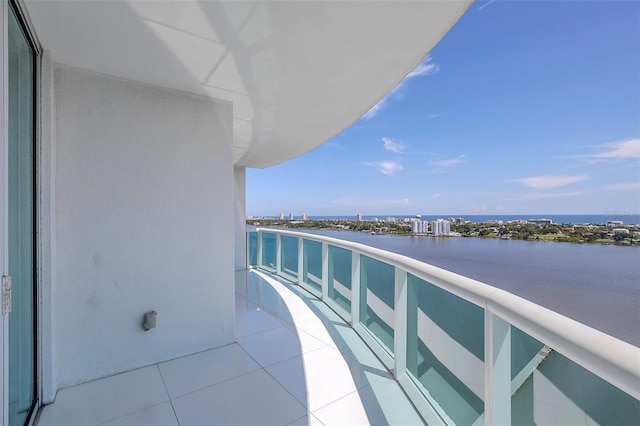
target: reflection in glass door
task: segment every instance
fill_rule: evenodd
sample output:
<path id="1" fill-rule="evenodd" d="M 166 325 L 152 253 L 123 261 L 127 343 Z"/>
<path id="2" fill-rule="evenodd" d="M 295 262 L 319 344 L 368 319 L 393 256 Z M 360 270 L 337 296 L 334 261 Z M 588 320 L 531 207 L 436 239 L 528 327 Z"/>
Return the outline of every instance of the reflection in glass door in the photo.
<path id="1" fill-rule="evenodd" d="M 22 425 L 27 422 L 36 403 L 35 350 L 35 276 L 34 181 L 35 170 L 34 135 L 34 78 L 35 52 L 24 31 L 12 2 L 10 1 L 8 19 L 8 128 L 8 217 L 9 221 L 8 244 L 9 275 L 12 279 L 12 311 L 8 314 L 9 330 L 9 348 L 8 352 L 9 372 L 9 385 L 8 396 L 10 425 Z"/>

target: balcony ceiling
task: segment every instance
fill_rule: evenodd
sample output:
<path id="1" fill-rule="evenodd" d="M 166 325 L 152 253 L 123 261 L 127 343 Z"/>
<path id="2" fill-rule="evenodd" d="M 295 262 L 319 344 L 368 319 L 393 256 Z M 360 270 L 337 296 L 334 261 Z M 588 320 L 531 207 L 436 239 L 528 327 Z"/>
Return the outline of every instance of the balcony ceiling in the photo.
<path id="1" fill-rule="evenodd" d="M 43 47 L 51 52 L 56 62 L 116 76 L 233 102 L 234 108 L 233 156 L 235 165 L 263 168 L 288 160 L 316 147 L 343 130 L 360 117 L 410 72 L 444 35 L 468 7 L 472 1 L 388 1 L 303 2 L 275 1 L 251 2 L 229 1 L 86 1 L 26 0 L 27 10 Z"/>

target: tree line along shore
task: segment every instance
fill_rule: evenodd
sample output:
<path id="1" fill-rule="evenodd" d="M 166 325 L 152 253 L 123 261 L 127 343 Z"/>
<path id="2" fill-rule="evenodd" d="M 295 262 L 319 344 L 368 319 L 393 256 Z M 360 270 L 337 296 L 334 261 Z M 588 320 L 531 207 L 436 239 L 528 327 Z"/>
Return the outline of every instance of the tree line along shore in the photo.
<path id="1" fill-rule="evenodd" d="M 559 242 L 609 244 L 631 246 L 640 245 L 640 225 L 626 225 L 618 224 L 614 227 L 609 224 L 536 224 L 521 220 L 505 223 L 501 221 L 494 221 L 479 223 L 450 221 L 450 234 L 437 237 L 466 237 L 510 239 L 536 241 L 552 241 Z M 247 225 L 252 226 L 295 229 L 304 230 L 328 230 L 366 232 L 374 234 L 429 236 L 429 234 L 411 234 L 411 219 L 391 221 L 373 220 L 344 220 L 332 219 L 288 220 L 264 218 L 246 219 Z"/>

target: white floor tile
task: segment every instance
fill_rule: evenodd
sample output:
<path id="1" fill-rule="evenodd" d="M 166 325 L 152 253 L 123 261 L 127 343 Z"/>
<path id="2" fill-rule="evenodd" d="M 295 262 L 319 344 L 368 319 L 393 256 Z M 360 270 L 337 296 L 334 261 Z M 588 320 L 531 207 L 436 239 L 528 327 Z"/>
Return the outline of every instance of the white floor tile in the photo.
<path id="1" fill-rule="evenodd" d="M 132 413 L 168 400 L 168 396 L 157 366 L 153 365 L 62 390 L 58 392 L 55 403 L 44 407 L 39 422 L 39 426 L 59 425 L 96 425 Z"/>
<path id="2" fill-rule="evenodd" d="M 283 302 L 281 305 L 281 311 L 274 313 L 290 324 L 295 324 L 299 322 L 316 318 L 316 314 L 306 305 L 302 299 L 295 295 L 291 294 L 282 298 Z"/>
<path id="3" fill-rule="evenodd" d="M 281 327 L 283 327 L 285 324 L 268 313 L 261 310 L 257 310 L 255 311 L 248 311 L 242 315 L 237 315 L 235 321 L 235 332 L 236 338 L 247 336 Z"/>
<path id="4" fill-rule="evenodd" d="M 306 410 L 270 376 L 262 369 L 237 378 L 187 395 L 173 400 L 174 408 L 181 426 L 222 424 L 227 425 L 285 425 L 305 415 Z"/>
<path id="5" fill-rule="evenodd" d="M 349 325 L 345 323 L 326 321 L 322 321 L 318 320 L 309 320 L 296 324 L 299 333 L 306 333 L 311 335 L 331 346 L 339 350 L 343 356 L 348 357 L 365 365 L 377 368 L 383 368 L 381 363 L 366 344 Z"/>
<path id="6" fill-rule="evenodd" d="M 309 415 L 297 420 L 293 422 L 286 426 L 324 426 L 322 422 L 315 417 L 314 415 L 310 414 Z"/>
<path id="7" fill-rule="evenodd" d="M 305 333 L 298 333 L 288 328 L 283 327 L 276 329 L 238 339 L 238 344 L 245 350 L 263 367 L 277 363 L 326 346 L 324 343 Z"/>
<path id="8" fill-rule="evenodd" d="M 312 412 L 349 394 L 357 389 L 388 375 L 388 371 L 383 368 L 381 364 L 377 367 L 364 366 L 349 358 L 344 358 L 335 348 L 327 347 L 307 353 L 303 356 L 284 361 L 266 368 L 269 373 L 305 406 Z"/>
<path id="9" fill-rule="evenodd" d="M 409 402 L 396 381 L 391 378 L 382 378 L 338 400 L 314 412 L 315 416 L 323 423 L 329 425 L 402 425 L 407 426 L 424 424 L 420 416 L 416 413 L 415 409 Z"/>
<path id="10" fill-rule="evenodd" d="M 170 402 L 165 402 L 160 404 L 144 409 L 102 424 L 101 426 L 179 426 L 178 422 Z"/>
<path id="11" fill-rule="evenodd" d="M 332 309 L 321 300 L 317 299 L 312 299 L 307 301 L 311 306 L 311 308 L 317 316 L 332 322 L 339 322 L 346 323 L 345 320 Z"/>
<path id="12" fill-rule="evenodd" d="M 160 370 L 170 397 L 174 398 L 239 376 L 260 368 L 258 364 L 241 348 L 237 344 L 233 344 L 169 361 L 159 364 Z"/>

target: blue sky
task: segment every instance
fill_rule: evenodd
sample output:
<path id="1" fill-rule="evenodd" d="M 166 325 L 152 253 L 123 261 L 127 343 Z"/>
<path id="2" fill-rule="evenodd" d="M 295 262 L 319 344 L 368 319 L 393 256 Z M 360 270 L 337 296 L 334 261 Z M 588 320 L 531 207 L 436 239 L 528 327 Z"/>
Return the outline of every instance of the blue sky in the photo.
<path id="1" fill-rule="evenodd" d="M 477 214 L 640 214 L 640 1 L 501 1 L 475 2 L 468 11 L 416 69 L 395 90 L 350 127 L 315 150 L 280 165 L 261 170 L 247 169 L 247 214 L 257 216 L 293 212 L 297 217 L 304 212 L 311 216 L 334 215 Z"/>

